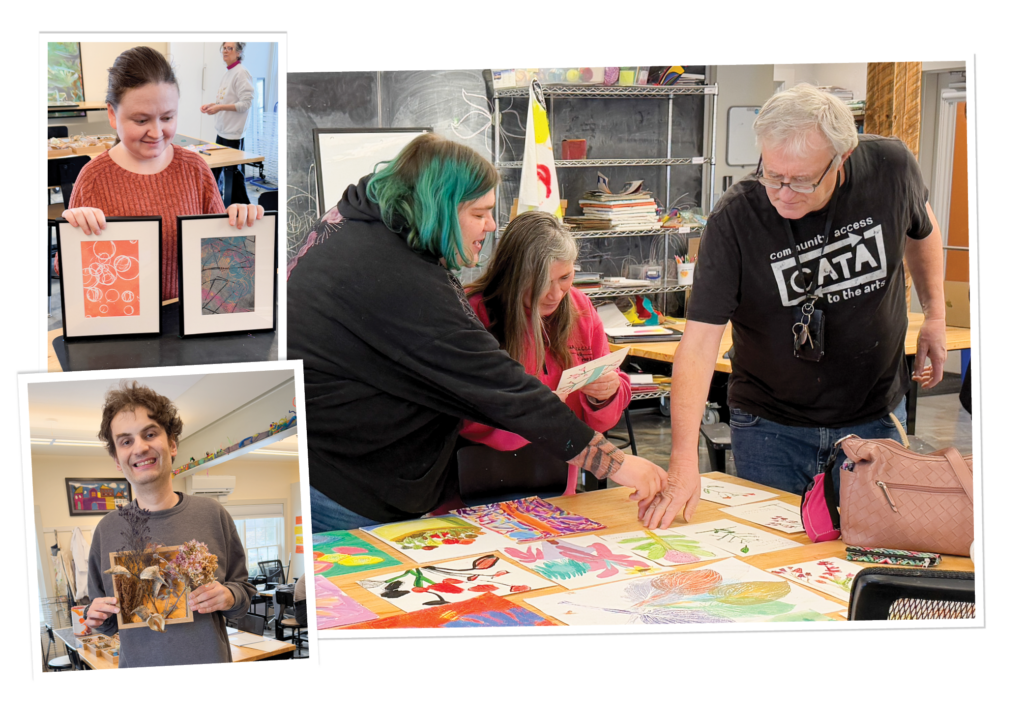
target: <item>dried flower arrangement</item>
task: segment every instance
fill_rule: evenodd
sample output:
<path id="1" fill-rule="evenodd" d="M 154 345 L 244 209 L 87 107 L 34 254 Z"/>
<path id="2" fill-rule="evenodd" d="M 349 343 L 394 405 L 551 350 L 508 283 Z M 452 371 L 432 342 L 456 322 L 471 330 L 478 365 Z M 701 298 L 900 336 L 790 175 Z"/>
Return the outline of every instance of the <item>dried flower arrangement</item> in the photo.
<path id="1" fill-rule="evenodd" d="M 119 629 L 146 626 L 155 631 L 164 632 L 167 624 L 178 622 L 190 622 L 194 619 L 188 605 L 187 596 L 190 591 L 190 577 L 179 571 L 174 562 L 184 546 L 165 547 L 152 543 L 148 525 L 150 512 L 133 503 L 118 508 L 118 513 L 128 526 L 120 535 L 127 541 L 121 551 L 109 554 L 111 567 L 106 572 L 112 575 L 119 608 L 117 617 Z"/>
<path id="2" fill-rule="evenodd" d="M 217 556 L 210 553 L 205 543 L 193 540 L 185 543 L 180 547 L 177 554 L 171 563 L 176 572 L 186 578 L 189 583 L 189 587 L 193 589 L 215 581 L 215 573 L 218 562 Z"/>

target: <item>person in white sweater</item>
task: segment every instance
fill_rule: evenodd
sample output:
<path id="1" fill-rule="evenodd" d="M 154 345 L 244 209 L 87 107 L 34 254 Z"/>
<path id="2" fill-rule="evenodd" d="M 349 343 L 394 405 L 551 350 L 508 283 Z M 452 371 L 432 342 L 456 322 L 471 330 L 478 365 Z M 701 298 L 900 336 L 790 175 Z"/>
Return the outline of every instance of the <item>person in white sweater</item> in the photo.
<path id="1" fill-rule="evenodd" d="M 217 134 L 216 143 L 238 149 L 244 149 L 244 133 L 248 112 L 254 96 L 254 89 L 251 74 L 241 63 L 244 52 L 245 42 L 223 42 L 221 46 L 222 57 L 227 67 L 227 71 L 222 79 L 218 90 L 216 102 L 202 105 L 201 110 L 204 114 L 216 115 L 215 128 Z M 239 203 L 249 203 L 244 184 L 244 177 L 238 166 L 227 168 L 231 179 L 231 195 L 225 197 L 226 204 Z M 221 168 L 216 168 L 212 171 L 219 182 Z"/>

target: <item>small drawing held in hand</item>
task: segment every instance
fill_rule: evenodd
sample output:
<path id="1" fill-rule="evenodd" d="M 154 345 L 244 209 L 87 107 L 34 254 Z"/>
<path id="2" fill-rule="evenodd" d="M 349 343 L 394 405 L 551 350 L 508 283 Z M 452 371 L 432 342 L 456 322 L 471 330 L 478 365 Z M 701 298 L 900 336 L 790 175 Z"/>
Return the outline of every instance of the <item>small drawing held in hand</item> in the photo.
<path id="1" fill-rule="evenodd" d="M 625 359 L 629 352 L 624 350 L 619 350 L 589 362 L 572 367 L 563 371 L 555 393 L 563 398 L 598 379 L 605 371 L 612 371 L 620 366 Z"/>

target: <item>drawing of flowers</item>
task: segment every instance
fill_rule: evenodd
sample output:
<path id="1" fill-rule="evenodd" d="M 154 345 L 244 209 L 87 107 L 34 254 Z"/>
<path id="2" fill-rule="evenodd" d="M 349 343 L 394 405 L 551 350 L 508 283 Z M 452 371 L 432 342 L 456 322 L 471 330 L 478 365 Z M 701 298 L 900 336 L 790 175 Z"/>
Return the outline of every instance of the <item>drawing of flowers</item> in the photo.
<path id="1" fill-rule="evenodd" d="M 846 592 L 850 592 L 855 572 L 850 572 L 843 575 L 843 571 L 837 566 L 829 560 L 822 560 L 816 564 L 823 567 L 824 571 L 823 577 L 827 580 L 835 584 Z"/>
<path id="2" fill-rule="evenodd" d="M 660 536 L 646 529 L 643 536 L 623 539 L 617 542 L 629 549 L 644 554 L 648 559 L 656 561 L 663 559 L 674 564 L 683 564 L 699 562 L 703 560 L 715 557 L 714 553 L 701 549 L 699 541 L 680 535 L 672 535 Z M 638 543 L 631 546 L 627 543 Z"/>
<path id="3" fill-rule="evenodd" d="M 366 548 L 355 546 L 337 546 L 329 553 L 314 551 L 314 573 L 319 574 L 330 570 L 337 565 L 350 567 L 371 565 L 385 561 L 383 557 L 371 555 Z"/>

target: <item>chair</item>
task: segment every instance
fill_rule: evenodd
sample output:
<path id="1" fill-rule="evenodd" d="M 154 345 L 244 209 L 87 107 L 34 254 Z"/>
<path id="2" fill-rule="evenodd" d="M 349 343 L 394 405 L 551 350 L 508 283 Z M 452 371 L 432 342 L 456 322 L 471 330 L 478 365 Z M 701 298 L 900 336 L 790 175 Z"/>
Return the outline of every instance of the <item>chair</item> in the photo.
<path id="1" fill-rule="evenodd" d="M 266 618 L 248 613 L 236 619 L 236 628 L 241 631 L 258 635 L 263 635 L 265 630 L 266 622 Z"/>
<path id="2" fill-rule="evenodd" d="M 624 436 L 614 434 L 610 431 L 605 432 L 605 437 L 610 440 L 618 441 L 622 444 L 616 446 L 621 449 L 630 448 L 634 456 L 638 455 L 636 442 L 630 415 L 629 405 L 627 405 L 623 411 L 623 415 L 628 435 Z"/>
<path id="3" fill-rule="evenodd" d="M 306 600 L 293 601 L 294 616 L 283 618 L 280 622 L 282 630 L 286 629 L 291 630 L 290 641 L 300 648 L 303 642 L 308 642 L 308 633 L 303 631 L 307 626 Z"/>
<path id="4" fill-rule="evenodd" d="M 848 620 L 971 619 L 975 617 L 974 573 L 942 570 L 876 567 L 861 570 L 852 583 Z"/>
<path id="5" fill-rule="evenodd" d="M 714 423 L 712 424 L 701 424 L 700 429 L 701 436 L 704 438 L 709 458 L 711 471 L 725 472 L 726 466 L 726 452 L 731 449 L 731 431 L 728 423 Z"/>
<path id="6" fill-rule="evenodd" d="M 69 134 L 67 126 L 51 125 L 47 127 L 47 139 L 69 137 Z"/>
<path id="7" fill-rule="evenodd" d="M 74 184 L 81 170 L 90 160 L 89 156 L 80 155 L 62 157 L 52 161 L 57 162 L 57 170 L 59 174 L 62 196 L 65 206 L 68 207 L 72 193 Z"/>
<path id="8" fill-rule="evenodd" d="M 501 451 L 482 445 L 470 445 L 457 450 L 457 464 L 460 496 L 467 506 L 473 506 L 536 495 L 543 497 L 551 497 L 571 492 L 568 482 L 569 468 L 566 463 L 550 455 L 532 443 L 513 451 Z"/>
<path id="9" fill-rule="evenodd" d="M 67 654 L 63 655 L 56 655 L 57 646 L 53 630 L 50 624 L 46 624 L 45 628 L 49 641 L 44 659 L 47 661 L 48 670 L 56 672 L 66 671 L 75 669 L 71 659 Z M 50 653 L 53 648 L 55 656 L 51 659 Z"/>
<path id="10" fill-rule="evenodd" d="M 260 194 L 258 200 L 258 205 L 262 207 L 267 211 L 276 211 L 278 208 L 278 191 L 268 191 Z"/>
<path id="11" fill-rule="evenodd" d="M 284 568 L 281 560 L 276 560 L 262 561 L 258 562 L 260 571 L 266 578 L 266 584 L 268 589 L 282 583 L 286 582 L 286 578 Z"/>

